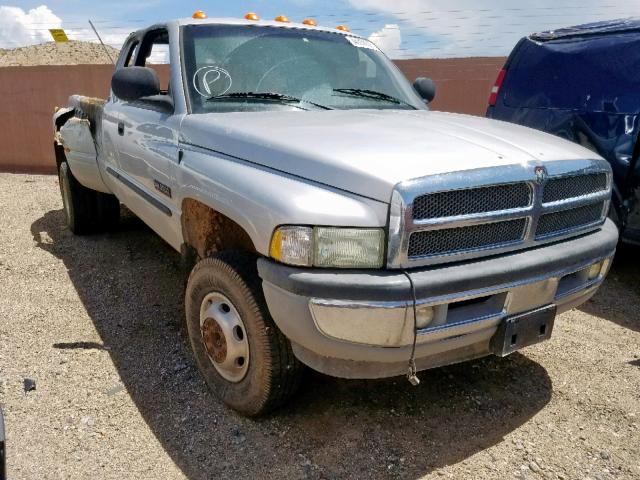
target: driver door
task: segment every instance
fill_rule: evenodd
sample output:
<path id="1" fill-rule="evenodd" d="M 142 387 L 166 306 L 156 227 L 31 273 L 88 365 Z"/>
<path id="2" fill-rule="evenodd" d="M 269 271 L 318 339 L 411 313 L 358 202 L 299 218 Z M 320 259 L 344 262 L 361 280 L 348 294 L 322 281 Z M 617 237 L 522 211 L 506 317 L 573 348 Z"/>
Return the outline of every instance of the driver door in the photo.
<path id="1" fill-rule="evenodd" d="M 130 209 L 171 244 L 175 246 L 180 236 L 175 221 L 168 221 L 167 217 L 175 217 L 179 211 L 175 196 L 177 187 L 176 172 L 178 165 L 178 133 L 182 115 L 174 115 L 173 98 L 169 84 L 170 73 L 169 32 L 163 28 L 147 32 L 141 40 L 135 61 L 136 66 L 148 67 L 156 71 L 160 80 L 161 95 L 143 98 L 136 101 L 119 101 L 118 110 L 118 117 L 119 170 L 116 176 L 120 181 L 123 201 Z"/>

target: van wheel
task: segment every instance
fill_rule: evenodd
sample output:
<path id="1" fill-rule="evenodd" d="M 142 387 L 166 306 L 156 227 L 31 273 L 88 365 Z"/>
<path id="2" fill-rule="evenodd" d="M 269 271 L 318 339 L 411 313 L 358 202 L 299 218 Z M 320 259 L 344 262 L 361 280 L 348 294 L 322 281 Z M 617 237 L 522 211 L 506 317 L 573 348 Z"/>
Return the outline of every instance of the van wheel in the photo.
<path id="1" fill-rule="evenodd" d="M 72 232 L 77 235 L 83 235 L 111 230 L 118 224 L 120 209 L 120 204 L 115 196 L 95 191 L 81 185 L 73 175 L 67 163 L 62 161 L 58 170 L 59 182 L 67 225 Z"/>
<path id="2" fill-rule="evenodd" d="M 257 272 L 256 257 L 252 254 L 237 252 L 222 252 L 198 262 L 189 276 L 185 299 L 185 310 L 189 339 L 199 368 L 209 387 L 217 397 L 230 407 L 242 414 L 252 416 L 264 414 L 281 405 L 296 391 L 301 379 L 302 365 L 294 356 L 290 344 L 274 323 L 267 309 Z"/>

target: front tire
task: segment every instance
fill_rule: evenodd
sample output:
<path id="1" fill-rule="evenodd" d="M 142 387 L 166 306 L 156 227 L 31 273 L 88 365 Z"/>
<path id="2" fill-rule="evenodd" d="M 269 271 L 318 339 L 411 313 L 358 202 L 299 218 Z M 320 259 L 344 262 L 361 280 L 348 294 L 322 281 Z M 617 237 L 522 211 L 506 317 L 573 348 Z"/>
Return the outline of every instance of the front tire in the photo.
<path id="1" fill-rule="evenodd" d="M 119 201 L 115 196 L 96 191 L 82 186 L 74 176 L 66 162 L 61 162 L 58 171 L 59 182 L 67 225 L 72 232 L 77 235 L 83 235 L 112 230 L 117 224 L 119 219 L 120 207 Z"/>
<path id="2" fill-rule="evenodd" d="M 190 342 L 199 368 L 209 387 L 217 397 L 234 410 L 248 416 L 262 415 L 283 404 L 297 390 L 303 367 L 294 356 L 290 344 L 274 323 L 267 309 L 256 268 L 256 256 L 247 253 L 235 252 L 223 252 L 198 262 L 191 272 L 187 285 L 185 303 L 187 326 Z"/>

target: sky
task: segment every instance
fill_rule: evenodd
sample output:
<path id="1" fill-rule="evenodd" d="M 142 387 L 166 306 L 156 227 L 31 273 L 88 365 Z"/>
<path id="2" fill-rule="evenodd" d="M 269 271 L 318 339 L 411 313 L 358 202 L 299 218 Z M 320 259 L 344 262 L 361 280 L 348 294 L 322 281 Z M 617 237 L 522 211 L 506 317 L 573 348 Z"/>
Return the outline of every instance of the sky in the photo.
<path id="1" fill-rule="evenodd" d="M 585 23 L 640 15 L 640 0 L 539 0 L 535 2 L 518 2 L 511 0 L 250 0 L 186 0 L 178 2 L 167 0 L 90 1 L 82 0 L 42 0 L 38 1 L 17 1 L 10 4 L 0 4 L 0 48 L 10 48 L 51 41 L 48 28 L 64 28 L 71 39 L 97 41 L 88 24 L 89 18 L 93 21 L 105 42 L 119 48 L 128 33 L 158 21 L 189 16 L 199 8 L 212 17 L 241 17 L 252 10 L 265 19 L 284 14 L 294 21 L 312 17 L 324 26 L 348 25 L 353 32 L 369 38 L 391 58 L 436 58 L 508 55 L 518 39 L 530 33 Z"/>

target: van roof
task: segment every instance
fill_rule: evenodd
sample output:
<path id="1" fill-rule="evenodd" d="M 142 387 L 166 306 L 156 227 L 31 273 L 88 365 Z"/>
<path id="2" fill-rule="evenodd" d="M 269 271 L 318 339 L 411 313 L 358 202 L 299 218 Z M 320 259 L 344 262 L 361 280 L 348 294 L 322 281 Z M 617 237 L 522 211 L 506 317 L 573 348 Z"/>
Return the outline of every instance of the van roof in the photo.
<path id="1" fill-rule="evenodd" d="M 625 32 L 640 31 L 640 18 L 636 17 L 628 17 L 630 18 L 598 22 L 585 24 L 532 34 L 529 39 L 542 42 L 568 38 L 611 34 Z"/>

